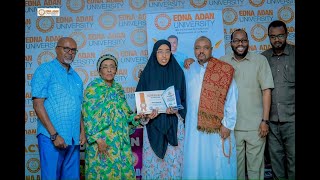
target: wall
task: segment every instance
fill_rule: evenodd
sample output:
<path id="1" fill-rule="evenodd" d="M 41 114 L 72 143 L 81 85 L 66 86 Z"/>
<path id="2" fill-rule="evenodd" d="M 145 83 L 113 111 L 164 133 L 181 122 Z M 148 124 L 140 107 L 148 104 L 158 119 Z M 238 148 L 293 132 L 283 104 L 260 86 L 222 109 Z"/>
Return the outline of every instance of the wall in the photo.
<path id="1" fill-rule="evenodd" d="M 25 2 L 25 158 L 25 179 L 40 179 L 40 167 L 39 154 L 37 146 L 36 131 L 37 122 L 35 113 L 32 107 L 30 82 L 35 69 L 42 63 L 52 60 L 55 56 L 54 48 L 58 39 L 63 36 L 73 37 L 77 42 L 79 51 L 72 65 L 82 78 L 85 86 L 98 75 L 95 70 L 96 62 L 100 55 L 108 52 L 116 55 L 119 60 L 119 67 L 116 80 L 122 84 L 125 90 L 127 99 L 131 108 L 135 109 L 134 93 L 138 80 L 138 72 L 142 69 L 148 60 L 147 29 L 146 15 L 150 13 L 160 13 L 218 10 L 222 10 L 225 53 L 232 52 L 229 43 L 231 34 L 234 29 L 243 28 L 248 32 L 250 43 L 249 51 L 261 52 L 270 47 L 267 35 L 267 27 L 271 21 L 279 19 L 287 23 L 289 32 L 288 43 L 295 44 L 295 0 L 290 0 L 33 0 Z M 37 8 L 60 8 L 60 16 L 37 16 Z"/>

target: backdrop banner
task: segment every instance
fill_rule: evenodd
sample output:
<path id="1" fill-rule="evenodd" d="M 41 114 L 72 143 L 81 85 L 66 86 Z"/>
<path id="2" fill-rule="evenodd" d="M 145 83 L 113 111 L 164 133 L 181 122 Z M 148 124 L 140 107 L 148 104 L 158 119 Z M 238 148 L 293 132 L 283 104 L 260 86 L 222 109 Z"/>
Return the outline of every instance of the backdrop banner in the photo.
<path id="1" fill-rule="evenodd" d="M 98 59 L 102 54 L 110 53 L 117 57 L 119 65 L 115 80 L 123 86 L 128 103 L 132 110 L 136 110 L 134 93 L 141 73 L 146 64 L 155 40 L 164 39 L 171 35 L 177 35 L 179 43 L 177 49 L 179 57 L 194 57 L 193 50 L 193 44 L 196 38 L 202 35 L 208 36 L 211 40 L 214 47 L 213 54 L 217 58 L 232 51 L 230 46 L 231 34 L 234 30 L 240 28 L 246 30 L 250 42 L 249 51 L 260 53 L 271 47 L 267 30 L 269 23 L 275 20 L 283 20 L 287 25 L 289 34 L 287 40 L 288 44 L 295 44 L 295 0 L 163 0 L 119 0 L 115 1 L 89 0 L 25 0 L 25 179 L 41 179 L 40 163 L 37 138 L 37 117 L 32 105 L 31 94 L 31 80 L 35 70 L 40 64 L 50 61 L 56 57 L 55 48 L 58 39 L 65 36 L 74 38 L 78 46 L 78 52 L 71 66 L 76 70 L 82 79 L 85 88 L 91 80 L 99 76 L 95 66 Z M 135 163 L 137 178 L 141 178 L 140 174 L 141 170 L 142 136 L 141 129 L 137 129 L 131 138 L 132 146 L 135 158 Z M 84 146 L 81 152 L 81 165 L 84 165 Z"/>

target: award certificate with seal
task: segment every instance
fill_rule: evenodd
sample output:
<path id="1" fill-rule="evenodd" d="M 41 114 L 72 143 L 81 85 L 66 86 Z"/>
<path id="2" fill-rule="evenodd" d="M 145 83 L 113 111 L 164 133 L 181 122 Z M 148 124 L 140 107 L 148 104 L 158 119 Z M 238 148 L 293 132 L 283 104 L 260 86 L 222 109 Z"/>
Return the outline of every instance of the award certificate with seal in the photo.
<path id="1" fill-rule="evenodd" d="M 166 113 L 166 109 L 170 107 L 172 107 L 175 109 L 179 110 L 185 108 L 181 105 L 180 94 L 179 96 L 179 91 L 174 89 L 174 86 L 169 86 L 166 90 L 162 90 L 146 91 L 135 92 L 135 98 L 137 111 L 138 115 L 140 113 L 149 114 L 151 113 L 153 109 L 158 109 L 158 113 Z"/>
<path id="2" fill-rule="evenodd" d="M 135 92 L 135 98 L 137 111 L 138 115 L 140 113 L 149 114 L 151 113 L 153 109 L 158 109 L 158 113 L 165 113 L 167 108 L 167 107 L 162 97 L 164 90 L 156 90 L 154 91 L 145 91 Z"/>

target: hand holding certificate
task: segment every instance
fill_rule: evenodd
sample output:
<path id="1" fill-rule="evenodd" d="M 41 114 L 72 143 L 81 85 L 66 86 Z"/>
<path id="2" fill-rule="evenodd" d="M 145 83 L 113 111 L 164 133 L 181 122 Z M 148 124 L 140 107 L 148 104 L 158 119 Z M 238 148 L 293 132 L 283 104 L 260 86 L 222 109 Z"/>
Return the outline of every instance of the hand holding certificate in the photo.
<path id="1" fill-rule="evenodd" d="M 138 114 L 140 113 L 149 114 L 151 113 L 153 109 L 157 109 L 159 114 L 160 113 L 166 113 L 166 109 L 170 107 L 171 107 L 176 110 L 183 109 L 183 107 L 181 104 L 180 96 L 178 91 L 175 91 L 174 86 L 171 86 L 165 90 L 145 91 L 135 92 L 135 96 L 137 112 Z"/>
<path id="2" fill-rule="evenodd" d="M 177 110 L 184 109 L 184 108 L 181 104 L 181 102 L 179 92 L 177 89 L 175 92 L 174 86 L 171 86 L 169 87 L 163 92 L 162 97 L 165 103 L 167 108 L 171 107 L 175 110 Z"/>

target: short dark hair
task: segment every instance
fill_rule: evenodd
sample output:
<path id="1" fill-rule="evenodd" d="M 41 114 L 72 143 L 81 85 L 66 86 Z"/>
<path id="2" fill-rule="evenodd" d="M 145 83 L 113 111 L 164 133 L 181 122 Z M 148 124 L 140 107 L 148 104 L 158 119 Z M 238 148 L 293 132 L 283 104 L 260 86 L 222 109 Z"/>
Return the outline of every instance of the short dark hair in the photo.
<path id="1" fill-rule="evenodd" d="M 175 35 L 171 35 L 166 39 L 172 38 L 176 38 L 178 42 L 178 37 Z"/>
<path id="2" fill-rule="evenodd" d="M 239 31 L 243 31 L 246 35 L 247 39 L 248 37 L 247 32 L 244 30 L 239 28 L 235 30 L 234 30 L 231 35 L 231 40 L 233 40 L 233 36 L 235 32 Z"/>
<path id="3" fill-rule="evenodd" d="M 287 30 L 286 24 L 282 21 L 278 20 L 274 20 L 276 21 L 271 22 L 268 27 L 268 34 L 269 36 L 269 31 L 271 27 L 283 27 L 285 31 L 286 35 L 288 31 Z"/>

